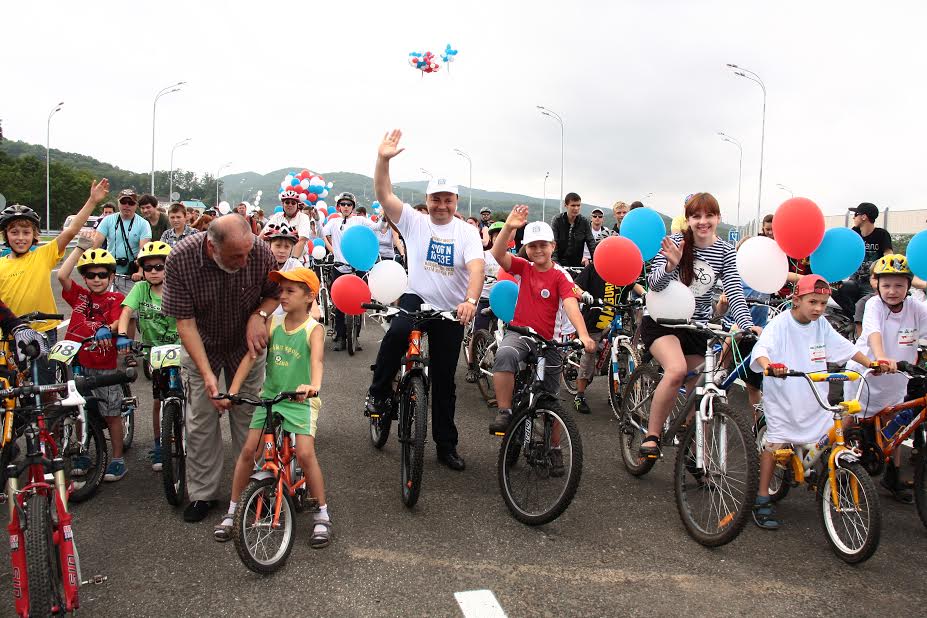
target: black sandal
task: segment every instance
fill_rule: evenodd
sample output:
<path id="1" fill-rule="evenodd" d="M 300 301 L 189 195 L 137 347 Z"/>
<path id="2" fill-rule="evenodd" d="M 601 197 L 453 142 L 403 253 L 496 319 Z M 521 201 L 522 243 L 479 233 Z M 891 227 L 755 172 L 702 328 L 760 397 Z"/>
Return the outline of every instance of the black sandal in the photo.
<path id="1" fill-rule="evenodd" d="M 639 449 L 639 457 L 641 460 L 652 459 L 657 459 L 661 456 L 660 437 L 652 434 L 645 436 Z M 654 442 L 657 446 L 644 446 L 644 443 L 650 441 Z"/>

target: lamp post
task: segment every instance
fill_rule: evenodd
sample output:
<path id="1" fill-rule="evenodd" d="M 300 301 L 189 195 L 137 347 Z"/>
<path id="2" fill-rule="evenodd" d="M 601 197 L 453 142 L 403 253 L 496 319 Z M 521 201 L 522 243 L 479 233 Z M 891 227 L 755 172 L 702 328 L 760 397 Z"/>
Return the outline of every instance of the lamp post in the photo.
<path id="1" fill-rule="evenodd" d="M 466 153 L 460 150 L 455 148 L 454 152 L 468 161 L 469 172 L 468 193 L 468 216 L 472 216 L 472 160 L 470 156 Z"/>
<path id="2" fill-rule="evenodd" d="M 790 197 L 794 197 L 794 192 L 788 187 L 780 183 L 777 183 L 777 188 L 784 191 L 789 193 Z"/>
<path id="3" fill-rule="evenodd" d="M 742 158 L 743 152 L 741 143 L 737 140 L 718 130 L 718 136 L 723 140 L 736 146 L 739 151 L 738 184 L 737 216 L 737 227 L 740 228 L 741 222 L 740 214 L 741 194 L 742 166 Z"/>
<path id="4" fill-rule="evenodd" d="M 759 231 L 761 223 L 762 178 L 763 176 L 763 162 L 765 135 L 765 125 L 766 103 L 767 92 L 764 84 L 759 75 L 754 72 L 734 64 L 727 63 L 728 67 L 734 69 L 734 74 L 747 79 L 756 83 L 761 87 L 763 95 L 760 159 L 758 190 L 758 198 L 756 224 L 757 233 Z"/>
<path id="5" fill-rule="evenodd" d="M 542 209 L 542 220 L 546 222 L 546 185 L 549 175 L 549 171 L 545 173 L 543 186 Z"/>
<path id="6" fill-rule="evenodd" d="M 169 194 L 168 199 L 173 201 L 173 182 L 174 160 L 174 151 L 178 148 L 186 145 L 190 142 L 192 138 L 186 138 L 173 145 L 171 152 L 170 167 Z"/>
<path id="7" fill-rule="evenodd" d="M 561 131 L 561 162 L 560 185 L 560 209 L 562 212 L 563 206 L 564 192 L 564 126 L 563 121 L 559 114 L 545 107 L 538 105 L 537 108 L 541 113 L 543 115 L 550 117 L 559 123 Z"/>
<path id="8" fill-rule="evenodd" d="M 220 182 L 219 177 L 222 170 L 231 166 L 232 162 L 228 162 L 219 167 L 216 176 L 216 201 L 215 206 L 218 212 L 219 202 L 219 194 Z"/>
<path id="9" fill-rule="evenodd" d="M 420 172 L 429 177 L 429 179 L 432 179 L 433 178 L 433 174 L 424 168 L 420 168 Z"/>
<path id="10" fill-rule="evenodd" d="M 52 116 L 56 113 L 61 110 L 64 103 L 63 101 L 57 104 L 50 112 L 48 116 L 47 127 L 46 152 L 46 216 L 45 221 L 46 227 L 46 231 L 51 229 L 50 218 L 50 124 Z"/>
<path id="11" fill-rule="evenodd" d="M 151 186 L 151 193 L 153 196 L 155 192 L 154 183 L 155 153 L 155 136 L 156 114 L 157 103 L 160 97 L 169 94 L 179 91 L 181 86 L 187 82 L 181 81 L 163 88 L 159 91 L 154 99 L 153 105 L 152 126 L 152 142 L 151 165 L 151 178 L 150 182 Z"/>

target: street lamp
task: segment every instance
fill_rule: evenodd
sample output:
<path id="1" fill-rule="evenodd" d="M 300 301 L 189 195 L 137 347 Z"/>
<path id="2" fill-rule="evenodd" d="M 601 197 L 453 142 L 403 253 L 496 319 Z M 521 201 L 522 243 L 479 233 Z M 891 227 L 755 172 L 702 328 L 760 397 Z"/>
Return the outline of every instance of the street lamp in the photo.
<path id="1" fill-rule="evenodd" d="M 542 209 L 542 220 L 546 222 L 546 185 L 549 175 L 549 171 L 545 173 L 543 186 Z"/>
<path id="2" fill-rule="evenodd" d="M 741 222 L 740 214 L 741 194 L 742 166 L 742 158 L 743 154 L 742 145 L 739 141 L 731 137 L 720 131 L 716 133 L 722 140 L 732 144 L 738 148 L 739 152 L 738 190 L 737 211 L 737 227 L 740 228 Z"/>
<path id="3" fill-rule="evenodd" d="M 766 98 L 767 94 L 765 86 L 759 75 L 754 72 L 734 64 L 727 63 L 728 67 L 734 69 L 734 74 L 741 77 L 748 79 L 756 83 L 761 87 L 763 94 L 763 103 L 761 133 L 760 166 L 759 171 L 758 194 L 758 199 L 756 223 L 757 231 L 759 231 L 761 223 L 762 178 L 763 174 L 763 161 L 765 137 L 765 126 Z"/>
<path id="4" fill-rule="evenodd" d="M 794 197 L 794 192 L 788 187 L 780 183 L 777 183 L 777 188 L 789 193 L 790 197 Z"/>
<path id="5" fill-rule="evenodd" d="M 161 89 L 157 94 L 153 103 L 152 130 L 152 142 L 151 165 L 151 194 L 155 195 L 154 180 L 155 154 L 155 134 L 156 110 L 158 99 L 162 96 L 176 92 L 180 90 L 180 86 L 184 85 L 187 82 L 181 81 Z"/>
<path id="6" fill-rule="evenodd" d="M 560 185 L 560 209 L 562 212 L 563 206 L 563 201 L 564 195 L 563 191 L 564 183 L 564 126 L 562 118 L 555 112 L 542 106 L 539 105 L 535 107 L 542 113 L 540 114 L 550 117 L 559 123 L 561 130 L 561 162 Z"/>
<path id="7" fill-rule="evenodd" d="M 433 174 L 424 168 L 420 168 L 420 172 L 426 175 L 431 179 L 433 178 Z"/>
<path id="8" fill-rule="evenodd" d="M 231 166 L 233 162 L 228 162 L 219 167 L 216 176 L 216 201 L 215 206 L 218 212 L 219 200 L 219 190 L 220 184 L 219 178 L 222 170 Z"/>
<path id="9" fill-rule="evenodd" d="M 51 229 L 50 220 L 50 122 L 53 115 L 62 109 L 64 102 L 62 101 L 57 104 L 51 111 L 48 116 L 47 127 L 46 152 L 46 217 L 45 222 L 47 231 Z"/>
<path id="10" fill-rule="evenodd" d="M 170 167 L 169 196 L 168 197 L 169 200 L 173 201 L 173 182 L 174 160 L 174 151 L 178 148 L 183 146 L 188 145 L 192 138 L 185 138 L 185 139 L 173 145 L 171 152 Z"/>
<path id="11" fill-rule="evenodd" d="M 454 152 L 468 161 L 469 167 L 468 199 L 468 216 L 472 216 L 472 160 L 470 156 L 464 152 L 459 149 L 454 148 Z"/>

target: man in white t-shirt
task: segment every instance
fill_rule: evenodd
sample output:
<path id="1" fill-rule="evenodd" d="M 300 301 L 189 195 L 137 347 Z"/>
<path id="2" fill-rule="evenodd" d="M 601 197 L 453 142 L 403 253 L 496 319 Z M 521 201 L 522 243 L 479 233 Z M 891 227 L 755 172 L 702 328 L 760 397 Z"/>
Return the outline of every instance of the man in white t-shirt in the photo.
<path id="1" fill-rule="evenodd" d="M 432 178 L 426 190 L 427 215 L 417 212 L 394 195 L 389 174 L 389 161 L 403 150 L 398 145 L 402 132 L 395 130 L 385 136 L 379 147 L 374 179 L 376 195 L 386 216 L 394 223 L 404 239 L 408 266 L 409 288 L 399 301 L 400 307 L 416 312 L 424 302 L 439 310 L 456 310 L 458 323 L 437 318 L 419 326 L 429 335 L 429 376 L 432 386 L 432 432 L 440 462 L 454 470 L 463 470 L 466 464 L 457 452 L 458 435 L 454 420 L 456 398 L 454 377 L 463 338 L 463 325 L 473 319 L 484 280 L 484 264 L 482 243 L 476 228 L 455 217 L 458 201 L 458 188 L 443 178 Z M 413 323 L 401 314 L 393 319 L 379 350 L 364 413 L 383 419 L 389 416 L 393 380 L 407 347 Z"/>
<path id="2" fill-rule="evenodd" d="M 284 212 L 273 214 L 267 221 L 261 233 L 262 237 L 267 231 L 270 225 L 275 224 L 279 226 L 285 223 L 291 230 L 296 229 L 299 239 L 293 250 L 292 256 L 298 258 L 302 256 L 308 241 L 313 237 L 310 217 L 304 213 L 299 211 L 299 194 L 289 189 L 282 193 L 280 197 Z"/>
<path id="3" fill-rule="evenodd" d="M 334 218 L 325 225 L 323 232 L 326 247 L 333 255 L 336 262 L 346 263 L 341 247 L 342 238 L 347 229 L 357 225 L 362 225 L 372 230 L 376 233 L 380 226 L 365 217 L 353 215 L 356 205 L 356 198 L 353 193 L 342 192 L 335 199 L 336 207 L 342 216 L 341 218 Z M 346 349 L 345 315 L 335 307 L 335 342 L 333 348 L 334 352 Z M 352 272 L 352 268 L 348 266 L 337 266 L 333 269 L 330 284 L 343 274 L 348 274 Z M 355 347 L 358 351 L 362 349 L 358 341 Z M 362 277 L 365 273 L 358 271 L 357 275 Z M 359 328 L 360 321 L 357 322 Z"/>

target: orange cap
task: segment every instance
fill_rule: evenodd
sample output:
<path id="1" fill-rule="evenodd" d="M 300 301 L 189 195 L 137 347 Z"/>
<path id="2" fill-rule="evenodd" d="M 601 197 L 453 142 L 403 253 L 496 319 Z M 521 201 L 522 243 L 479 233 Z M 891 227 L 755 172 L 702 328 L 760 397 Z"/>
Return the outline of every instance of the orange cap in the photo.
<path id="1" fill-rule="evenodd" d="M 313 295 L 317 294 L 320 286 L 319 279 L 313 271 L 307 268 L 300 267 L 285 272 L 277 271 L 271 271 L 268 276 L 273 282 L 280 283 L 284 279 L 305 284 L 309 287 Z"/>

